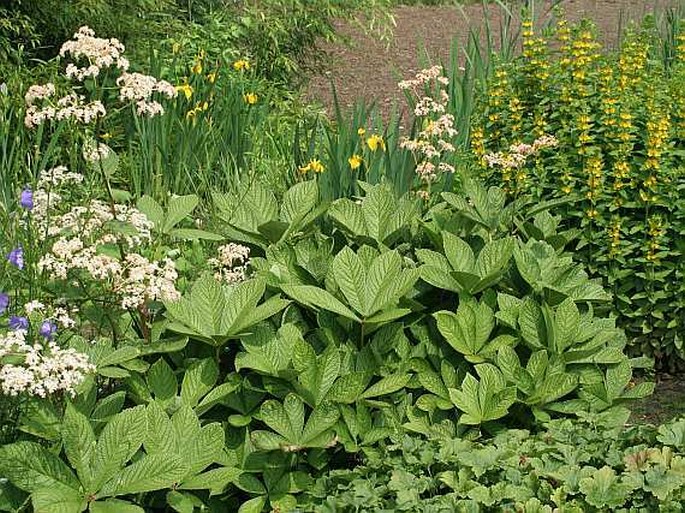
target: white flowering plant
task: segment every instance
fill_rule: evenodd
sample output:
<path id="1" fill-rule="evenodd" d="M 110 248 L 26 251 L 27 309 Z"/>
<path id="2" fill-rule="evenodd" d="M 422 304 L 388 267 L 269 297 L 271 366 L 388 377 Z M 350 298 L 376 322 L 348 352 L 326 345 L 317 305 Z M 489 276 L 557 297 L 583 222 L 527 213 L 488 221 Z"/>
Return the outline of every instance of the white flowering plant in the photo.
<path id="1" fill-rule="evenodd" d="M 168 82 L 135 72 L 128 72 L 130 64 L 124 54 L 124 45 L 115 38 L 98 38 L 88 26 L 83 26 L 74 35 L 73 39 L 64 43 L 60 50 L 60 57 L 67 60 L 63 80 L 65 87 L 65 93 L 58 93 L 60 87 L 51 82 L 41 85 L 32 85 L 25 94 L 26 109 L 25 124 L 28 128 L 34 128 L 48 121 L 71 121 L 85 125 L 90 125 L 101 120 L 107 113 L 105 103 L 109 97 L 108 93 L 112 87 L 117 91 L 118 100 L 124 104 L 132 104 L 137 115 L 152 116 L 163 114 L 164 109 L 158 98 L 174 98 L 177 90 Z"/>
<path id="2" fill-rule="evenodd" d="M 412 108 L 415 121 L 419 128 L 413 137 L 403 137 L 399 144 L 401 148 L 408 150 L 415 156 L 416 172 L 420 186 L 417 195 L 425 200 L 430 199 L 431 185 L 444 179 L 444 175 L 455 174 L 455 138 L 457 134 L 454 115 L 450 113 L 448 88 L 449 80 L 442 67 L 436 65 L 418 72 L 413 79 L 403 80 L 398 83 L 399 89 L 403 91 Z"/>
<path id="3" fill-rule="evenodd" d="M 21 194 L 20 207 L 14 216 L 13 245 L 6 250 L 5 266 L 10 268 L 14 283 L 2 284 L 17 291 L 14 296 L 31 301 L 37 299 L 48 302 L 63 301 L 82 309 L 91 324 L 89 330 L 103 331 L 117 338 L 122 337 L 121 316 L 126 313 L 135 326 L 139 338 L 149 339 L 149 329 L 164 300 L 174 300 L 180 296 L 175 284 L 178 274 L 173 260 L 168 257 L 155 258 L 155 243 L 152 232 L 154 224 L 138 208 L 97 198 L 94 190 L 83 184 L 85 177 L 62 166 L 43 171 L 33 189 L 28 187 Z"/>

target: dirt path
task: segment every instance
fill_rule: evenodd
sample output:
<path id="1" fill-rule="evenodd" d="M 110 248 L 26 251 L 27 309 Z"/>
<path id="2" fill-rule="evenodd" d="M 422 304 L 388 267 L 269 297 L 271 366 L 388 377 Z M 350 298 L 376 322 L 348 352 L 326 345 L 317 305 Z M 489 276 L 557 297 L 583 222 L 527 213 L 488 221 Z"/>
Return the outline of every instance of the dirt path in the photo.
<path id="1" fill-rule="evenodd" d="M 312 77 L 307 94 L 310 99 L 319 101 L 329 108 L 332 103 L 331 80 L 335 85 L 341 104 L 350 108 L 358 97 L 376 101 L 385 112 L 395 100 L 400 100 L 401 96 L 396 86 L 398 75 L 406 79 L 421 67 L 418 58 L 421 48 L 425 48 L 433 62 L 447 62 L 453 39 L 457 38 L 462 48 L 466 40 L 470 27 L 483 27 L 486 18 L 495 34 L 499 34 L 499 26 L 504 17 L 501 8 L 495 5 L 489 7 L 485 13 L 480 3 L 461 8 L 453 6 L 406 6 L 397 8 L 393 12 L 396 23 L 393 40 L 388 45 L 367 35 L 351 22 L 341 21 L 336 24 L 339 33 L 350 40 L 351 46 L 340 44 L 323 46 L 330 56 L 329 62 L 319 75 Z M 627 19 L 641 19 L 643 15 L 666 5 L 685 5 L 685 0 L 565 0 L 561 2 L 569 20 L 573 21 L 588 17 L 595 20 L 606 46 L 616 46 L 618 27 L 625 24 Z M 543 20 L 550 20 L 550 2 L 540 6 L 539 12 L 544 13 Z"/>

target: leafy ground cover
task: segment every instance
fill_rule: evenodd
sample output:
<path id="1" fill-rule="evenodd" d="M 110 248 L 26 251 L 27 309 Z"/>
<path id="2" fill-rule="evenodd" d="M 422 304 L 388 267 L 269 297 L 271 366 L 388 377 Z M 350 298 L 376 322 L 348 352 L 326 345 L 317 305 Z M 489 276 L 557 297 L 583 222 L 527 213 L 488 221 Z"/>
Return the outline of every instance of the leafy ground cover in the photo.
<path id="1" fill-rule="evenodd" d="M 681 102 L 685 50 L 681 14 L 674 9 L 628 33 L 618 53 L 600 53 L 591 24 L 559 22 L 554 33 L 540 34 L 526 9 L 521 34 L 501 47 L 523 50 L 486 55 L 473 37 L 467 66 L 433 67 L 408 73 L 398 85 L 411 116 L 387 115 L 361 101 L 349 112 L 338 102 L 330 119 L 294 95 L 295 73 L 307 65 L 306 49 L 349 4 L 328 3 L 325 10 L 295 1 L 182 6 L 171 2 L 154 12 L 135 6 L 158 23 L 154 51 L 140 51 L 147 42 L 131 20 L 125 42 L 82 25 L 65 42 L 22 8 L 10 12 L 59 56 L 44 63 L 29 63 L 8 44 L 18 62 L 0 91 L 2 153 L 0 323 L 0 511 L 48 513 L 176 511 L 571 511 L 679 511 L 685 498 L 683 421 L 666 419 L 661 426 L 632 425 L 645 414 L 629 408 L 655 391 L 648 376 L 654 366 L 681 369 L 681 253 L 673 235 L 645 247 L 599 240 L 601 215 L 621 215 L 629 234 L 654 235 L 654 215 L 679 234 L 682 130 L 679 113 L 665 114 L 668 102 Z M 598 174 L 615 172 L 616 162 L 626 162 L 625 188 L 600 188 Z M 606 254 L 619 247 L 630 273 L 607 275 Z M 106 33 L 109 2 L 90 14 Z M 619 112 L 630 114 L 630 127 L 606 121 Z M 16 43 L 18 33 L 5 27 L 5 42 Z M 646 293 L 636 290 L 659 274 Z M 650 329 L 637 333 L 634 318 Z"/>

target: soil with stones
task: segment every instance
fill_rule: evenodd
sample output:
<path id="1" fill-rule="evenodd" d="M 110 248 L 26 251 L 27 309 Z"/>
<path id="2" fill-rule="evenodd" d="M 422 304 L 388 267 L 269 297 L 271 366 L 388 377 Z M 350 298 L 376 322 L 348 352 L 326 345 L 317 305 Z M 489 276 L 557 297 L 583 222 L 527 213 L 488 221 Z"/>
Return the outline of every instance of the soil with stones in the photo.
<path id="1" fill-rule="evenodd" d="M 324 44 L 320 47 L 327 55 L 326 63 L 318 74 L 310 78 L 306 96 L 311 100 L 321 102 L 330 112 L 332 103 L 331 82 L 335 87 L 342 108 L 351 108 L 359 97 L 374 102 L 386 113 L 394 102 L 402 103 L 402 96 L 396 85 L 399 79 L 411 77 L 421 67 L 425 55 L 432 63 L 448 63 L 451 48 L 454 41 L 463 49 L 471 29 L 479 30 L 484 42 L 486 22 L 490 26 L 495 45 L 499 45 L 499 27 L 506 17 L 501 7 L 494 3 L 486 7 L 478 3 L 465 6 L 404 6 L 396 8 L 392 13 L 396 23 L 391 41 L 385 42 L 364 31 L 354 20 L 337 20 L 336 29 L 346 43 Z M 681 4 L 685 6 L 685 0 L 562 0 L 560 4 L 563 8 L 566 19 L 572 22 L 585 18 L 591 18 L 597 25 L 600 38 L 607 48 L 616 47 L 619 29 L 631 20 L 638 20 L 655 9 Z M 536 17 L 543 24 L 553 19 L 552 2 L 541 3 Z"/>

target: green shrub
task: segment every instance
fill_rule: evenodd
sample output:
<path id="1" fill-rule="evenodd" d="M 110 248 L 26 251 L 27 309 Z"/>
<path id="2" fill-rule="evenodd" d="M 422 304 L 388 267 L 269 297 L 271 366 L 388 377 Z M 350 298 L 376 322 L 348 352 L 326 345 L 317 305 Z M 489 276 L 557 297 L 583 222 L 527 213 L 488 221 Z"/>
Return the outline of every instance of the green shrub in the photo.
<path id="1" fill-rule="evenodd" d="M 571 27 L 561 19 L 552 38 L 539 37 L 529 21 L 523 28 L 523 54 L 509 63 L 496 65 L 473 118 L 472 149 L 482 174 L 514 196 L 530 194 L 535 200 L 566 199 L 555 211 L 562 216 L 564 227 L 579 230 L 575 253 L 593 276 L 599 276 L 614 296 L 613 308 L 630 341 L 631 353 L 653 355 L 661 367 L 674 370 L 682 366 L 682 342 L 685 311 L 682 304 L 683 262 L 682 254 L 683 148 L 683 121 L 681 110 L 672 107 L 683 103 L 683 36 L 679 33 L 676 11 L 671 13 L 671 31 L 666 37 L 659 35 L 653 25 L 627 31 L 618 53 L 603 53 L 591 26 L 586 23 Z M 531 143 L 546 134 L 553 134 L 559 142 L 555 150 L 525 158 Z"/>

